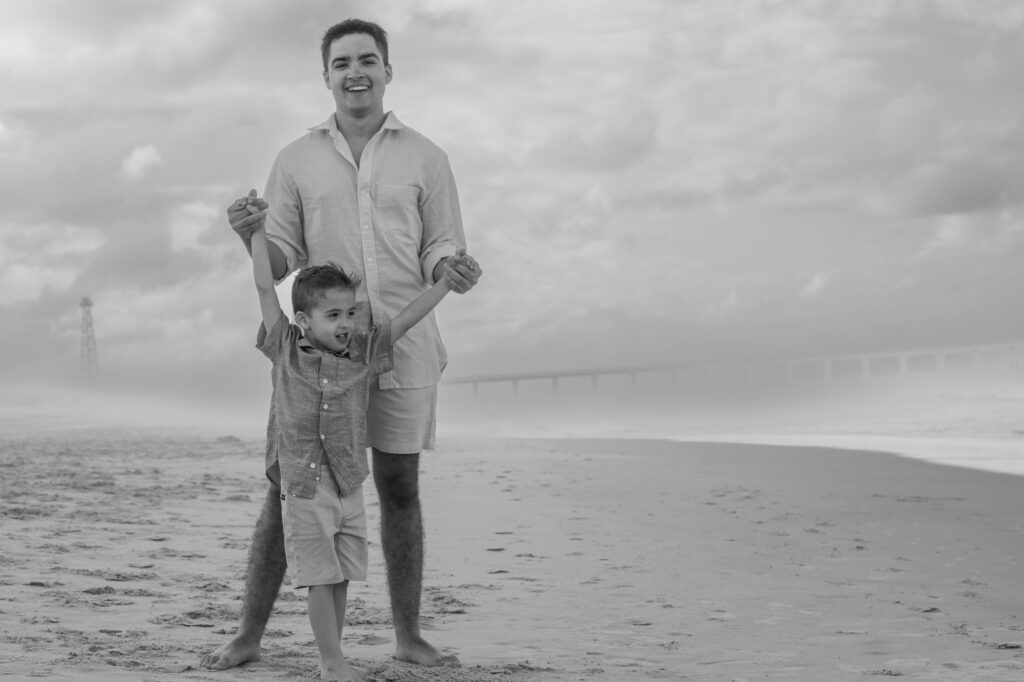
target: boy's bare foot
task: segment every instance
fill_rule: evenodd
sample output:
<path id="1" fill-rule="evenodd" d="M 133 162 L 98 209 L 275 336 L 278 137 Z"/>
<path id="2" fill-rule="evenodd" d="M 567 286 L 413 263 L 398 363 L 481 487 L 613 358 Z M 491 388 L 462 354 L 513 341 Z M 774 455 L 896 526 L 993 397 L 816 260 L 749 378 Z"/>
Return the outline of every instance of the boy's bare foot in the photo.
<path id="1" fill-rule="evenodd" d="M 236 637 L 209 654 L 203 656 L 200 663 L 201 667 L 214 670 L 223 670 L 241 665 L 241 663 L 260 661 L 260 642 L 242 637 Z"/>
<path id="2" fill-rule="evenodd" d="M 321 660 L 320 673 L 322 681 L 329 682 L 364 682 L 366 671 L 356 667 L 348 663 L 347 659 L 342 658 L 338 661 L 327 661 Z"/>
<path id="3" fill-rule="evenodd" d="M 395 659 L 429 667 L 445 666 L 450 667 L 457 667 L 461 665 L 456 656 L 451 654 L 443 654 L 436 648 L 418 636 L 406 645 L 399 644 L 396 649 Z"/>

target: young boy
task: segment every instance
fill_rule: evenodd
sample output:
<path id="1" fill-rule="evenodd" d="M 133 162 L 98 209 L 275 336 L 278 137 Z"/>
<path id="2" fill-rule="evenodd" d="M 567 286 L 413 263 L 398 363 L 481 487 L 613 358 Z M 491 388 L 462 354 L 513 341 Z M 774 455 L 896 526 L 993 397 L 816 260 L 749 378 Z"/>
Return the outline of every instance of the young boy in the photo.
<path id="1" fill-rule="evenodd" d="M 360 681 L 364 676 L 345 659 L 340 646 L 349 580 L 366 580 L 366 523 L 361 484 L 368 474 L 365 425 L 370 380 L 392 368 L 392 345 L 436 306 L 449 291 L 448 273 L 390 320 L 385 320 L 368 331 L 357 329 L 356 291 L 360 280 L 334 264 L 303 268 L 296 276 L 291 293 L 296 324 L 290 324 L 281 310 L 274 285 L 265 231 L 261 225 L 251 236 L 253 273 L 263 319 L 256 346 L 273 362 L 273 418 L 277 423 L 277 444 L 286 555 L 296 588 L 308 587 L 308 614 L 321 659 L 321 680 Z M 252 193 L 243 200 L 251 214 L 265 209 L 265 202 Z M 476 262 L 462 251 L 453 260 L 475 269 Z"/>

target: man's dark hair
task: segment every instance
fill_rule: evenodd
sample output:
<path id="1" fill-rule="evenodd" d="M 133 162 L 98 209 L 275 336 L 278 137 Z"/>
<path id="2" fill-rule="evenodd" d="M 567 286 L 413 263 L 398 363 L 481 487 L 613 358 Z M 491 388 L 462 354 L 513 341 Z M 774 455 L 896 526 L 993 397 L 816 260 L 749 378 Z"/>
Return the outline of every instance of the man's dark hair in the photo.
<path id="1" fill-rule="evenodd" d="M 293 311 L 309 313 L 326 290 L 337 288 L 350 289 L 355 292 L 361 281 L 360 277 L 354 273 L 346 273 L 337 263 L 330 262 L 320 266 L 311 266 L 301 269 L 294 279 L 291 294 Z"/>
<path id="2" fill-rule="evenodd" d="M 327 63 L 331 46 L 335 40 L 350 34 L 368 34 L 373 38 L 377 47 L 381 54 L 385 66 L 389 65 L 389 59 L 387 34 L 383 28 L 375 23 L 354 18 L 350 18 L 332 26 L 325 32 L 321 44 L 322 63 L 325 73 L 328 68 Z"/>

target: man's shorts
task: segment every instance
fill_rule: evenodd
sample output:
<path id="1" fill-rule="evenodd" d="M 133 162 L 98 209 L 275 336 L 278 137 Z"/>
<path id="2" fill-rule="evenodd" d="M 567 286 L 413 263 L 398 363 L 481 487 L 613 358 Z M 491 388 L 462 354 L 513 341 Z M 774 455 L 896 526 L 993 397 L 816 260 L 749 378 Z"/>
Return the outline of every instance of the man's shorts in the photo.
<path id="1" fill-rule="evenodd" d="M 394 454 L 413 454 L 433 449 L 435 437 L 437 387 L 381 390 L 375 381 L 371 383 L 367 423 L 367 440 L 369 446 L 381 451 Z"/>
<path id="2" fill-rule="evenodd" d="M 347 496 L 341 497 L 332 475 L 325 470 L 312 499 L 282 494 L 282 514 L 287 564 L 295 588 L 333 584 L 349 580 L 361 581 L 366 579 L 368 559 L 367 544 L 367 525 L 362 488 L 361 486 Z"/>

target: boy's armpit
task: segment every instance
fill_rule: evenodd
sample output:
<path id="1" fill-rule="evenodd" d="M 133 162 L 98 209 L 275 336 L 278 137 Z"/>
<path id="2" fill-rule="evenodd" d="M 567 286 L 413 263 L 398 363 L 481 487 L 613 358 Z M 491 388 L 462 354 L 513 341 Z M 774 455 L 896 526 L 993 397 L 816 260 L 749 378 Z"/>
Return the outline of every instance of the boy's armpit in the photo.
<path id="1" fill-rule="evenodd" d="M 393 356 L 393 345 L 390 319 L 381 324 L 372 328 L 370 333 L 368 355 L 368 362 L 372 375 L 378 375 L 391 371 L 394 367 Z"/>

